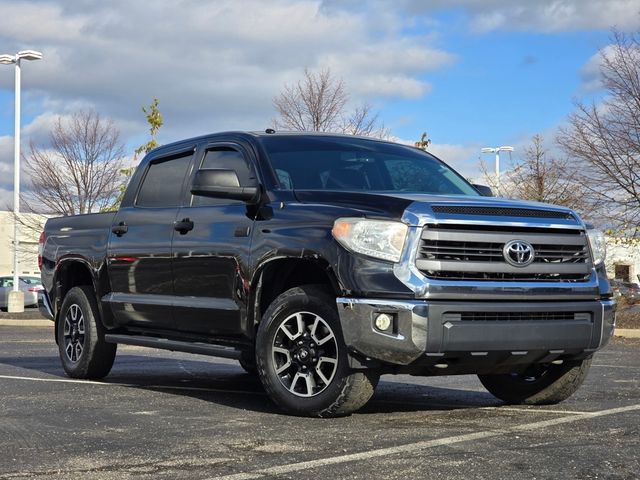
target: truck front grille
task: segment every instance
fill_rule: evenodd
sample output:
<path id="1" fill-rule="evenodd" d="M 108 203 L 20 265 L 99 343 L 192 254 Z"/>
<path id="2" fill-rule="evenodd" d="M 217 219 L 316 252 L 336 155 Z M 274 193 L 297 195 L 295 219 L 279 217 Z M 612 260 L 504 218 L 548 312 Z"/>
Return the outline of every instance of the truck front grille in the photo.
<path id="1" fill-rule="evenodd" d="M 423 231 L 416 262 L 417 268 L 429 278 L 448 280 L 525 281 L 554 281 L 573 282 L 586 281 L 589 277 L 592 266 L 586 236 L 581 230 L 525 227 L 500 229 L 496 226 L 468 225 L 427 225 Z M 505 245 L 512 240 L 521 240 L 530 244 L 534 251 L 534 258 L 531 264 L 523 267 L 513 265 L 507 262 L 503 253 Z"/>

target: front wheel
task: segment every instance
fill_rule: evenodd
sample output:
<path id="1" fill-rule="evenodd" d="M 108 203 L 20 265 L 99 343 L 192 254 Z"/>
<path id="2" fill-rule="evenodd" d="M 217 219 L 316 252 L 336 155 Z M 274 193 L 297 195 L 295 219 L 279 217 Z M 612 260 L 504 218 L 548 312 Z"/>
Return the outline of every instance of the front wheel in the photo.
<path id="1" fill-rule="evenodd" d="M 105 377 L 110 371 L 114 362 L 117 346 L 116 344 L 106 343 L 104 339 L 104 328 L 101 323 L 94 293 L 90 287 L 81 286 L 72 288 L 65 296 L 57 323 L 57 338 L 60 356 L 63 367 L 68 376 L 75 378 L 90 379 L 99 379 Z"/>
<path id="2" fill-rule="evenodd" d="M 258 330 L 256 346 L 256 357 L 258 374 L 265 389 L 272 400 L 285 411 L 295 415 L 321 417 L 333 417 L 347 415 L 362 407 L 372 396 L 380 374 L 372 370 L 354 371 L 350 367 L 334 299 L 317 287 L 304 286 L 290 289 L 276 298 L 265 313 Z"/>
<path id="3" fill-rule="evenodd" d="M 568 398 L 577 391 L 587 376 L 591 363 L 591 358 L 580 361 L 566 361 L 561 364 L 542 364 L 529 366 L 525 371 L 518 373 L 491 375 L 478 375 L 480 381 L 489 392 L 498 398 L 510 404 L 546 405 L 558 403 Z"/>

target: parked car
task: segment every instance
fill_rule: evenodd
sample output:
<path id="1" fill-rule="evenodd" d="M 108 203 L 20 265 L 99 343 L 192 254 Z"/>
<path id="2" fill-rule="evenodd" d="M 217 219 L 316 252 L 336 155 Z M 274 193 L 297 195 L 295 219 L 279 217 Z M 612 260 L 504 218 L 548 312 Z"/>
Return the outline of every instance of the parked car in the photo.
<path id="1" fill-rule="evenodd" d="M 20 279 L 31 286 L 32 287 L 37 289 L 38 291 L 43 290 L 43 287 L 42 282 L 40 277 L 36 276 L 21 276 Z"/>
<path id="2" fill-rule="evenodd" d="M 270 399 L 291 414 L 328 417 L 349 414 L 368 402 L 381 374 L 444 375 L 475 374 L 491 393 L 508 403 L 547 404 L 560 402 L 575 392 L 587 375 L 593 354 L 606 345 L 613 333 L 615 304 L 606 276 L 604 236 L 566 207 L 488 197 L 439 159 L 420 149 L 390 142 L 341 135 L 266 132 L 229 132 L 189 139 L 155 149 L 142 160 L 131 179 L 117 212 L 50 218 L 40 239 L 43 291 L 41 308 L 53 320 L 63 370 L 73 378 L 102 378 L 110 372 L 119 343 L 239 359 L 241 366 L 259 377 Z"/>
<path id="3" fill-rule="evenodd" d="M 622 297 L 629 303 L 640 303 L 640 285 L 636 283 L 623 281 L 618 279 L 613 279 L 615 280 L 611 280 L 611 285 L 615 295 Z"/>
<path id="4" fill-rule="evenodd" d="M 19 288 L 24 294 L 24 307 L 34 307 L 38 305 L 38 292 L 44 289 L 41 284 L 35 285 L 26 281 L 24 277 L 20 277 L 20 283 Z M 13 289 L 14 281 L 13 276 L 7 276 L 3 277 L 0 277 L 0 308 L 5 310 L 8 306 L 8 298 L 9 292 Z M 34 279 L 38 277 L 30 277 Z"/>

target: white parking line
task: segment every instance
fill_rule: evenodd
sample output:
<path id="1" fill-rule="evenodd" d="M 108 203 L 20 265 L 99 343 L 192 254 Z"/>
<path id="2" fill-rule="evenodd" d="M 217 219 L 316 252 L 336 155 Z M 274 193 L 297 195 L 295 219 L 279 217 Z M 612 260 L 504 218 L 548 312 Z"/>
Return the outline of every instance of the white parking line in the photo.
<path id="1" fill-rule="evenodd" d="M 518 432 L 538 430 L 557 425 L 572 423 L 599 417 L 640 410 L 640 404 L 628 406 L 574 415 L 543 421 L 530 423 L 499 430 L 490 430 L 418 442 L 391 447 L 332 457 L 271 467 L 248 472 L 216 477 L 211 480 L 252 480 L 267 476 L 276 476 L 309 469 L 350 462 L 365 460 L 397 454 L 405 454 L 432 448 L 511 434 Z"/>
<path id="2" fill-rule="evenodd" d="M 230 390 L 226 389 L 219 389 L 203 387 L 193 387 L 185 386 L 157 385 L 131 384 L 123 383 L 113 383 L 97 381 L 54 378 L 44 378 L 0 375 L 0 379 L 19 380 L 38 382 L 63 383 L 86 384 L 92 385 L 109 386 L 130 387 L 147 389 L 168 390 L 198 391 L 216 393 L 246 394 L 255 395 L 267 395 L 261 391 Z"/>
<path id="3" fill-rule="evenodd" d="M 486 410 L 499 410 L 520 412 L 533 413 L 539 413 L 562 414 L 583 415 L 587 415 L 591 413 L 587 411 L 557 410 L 551 409 L 545 409 L 537 407 L 527 408 L 510 407 L 502 406 L 492 406 L 488 407 L 482 407 L 479 409 Z"/>
<path id="4" fill-rule="evenodd" d="M 63 379 L 57 378 L 46 378 L 28 377 L 18 376 L 0 375 L 0 379 L 21 380 L 27 381 L 42 382 L 65 383 L 73 383 L 84 384 L 101 385 L 124 386 L 130 386 L 126 384 L 110 383 L 97 381 L 83 380 Z"/>

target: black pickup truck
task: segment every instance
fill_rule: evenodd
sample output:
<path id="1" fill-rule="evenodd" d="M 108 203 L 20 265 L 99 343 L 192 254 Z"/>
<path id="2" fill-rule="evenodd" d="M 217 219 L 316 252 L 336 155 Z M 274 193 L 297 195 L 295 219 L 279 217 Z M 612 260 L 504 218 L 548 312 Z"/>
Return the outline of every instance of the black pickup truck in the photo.
<path id="1" fill-rule="evenodd" d="M 55 322 L 55 336 L 65 372 L 75 378 L 102 378 L 110 372 L 119 343 L 234 358 L 248 371 L 257 374 L 270 398 L 288 413 L 313 416 L 337 416 L 351 413 L 368 402 L 381 374 L 408 373 L 416 375 L 476 374 L 491 393 L 508 403 L 548 404 L 561 401 L 571 395 L 585 379 L 593 354 L 605 345 L 615 329 L 615 304 L 604 268 L 604 238 L 567 208 L 487 197 L 439 159 L 419 149 L 389 142 L 339 135 L 266 132 L 229 132 L 189 139 L 158 148 L 146 156 L 135 171 L 118 212 L 48 219 L 41 241 L 42 278 L 45 291 L 40 300 L 41 309 Z"/>

